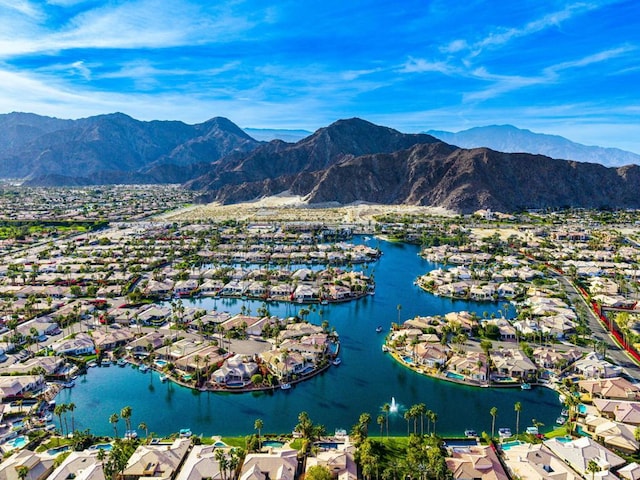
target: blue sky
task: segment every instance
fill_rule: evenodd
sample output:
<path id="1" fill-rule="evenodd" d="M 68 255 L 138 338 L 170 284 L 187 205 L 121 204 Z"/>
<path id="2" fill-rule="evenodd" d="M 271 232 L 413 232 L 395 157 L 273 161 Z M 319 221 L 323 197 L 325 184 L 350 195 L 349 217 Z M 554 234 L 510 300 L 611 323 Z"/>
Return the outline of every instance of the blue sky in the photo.
<path id="1" fill-rule="evenodd" d="M 225 116 L 242 127 L 317 129 L 341 118 L 359 117 L 409 133 L 435 129 L 456 131 L 476 126 L 507 123 L 539 132 L 559 134 L 582 143 L 618 147 L 640 153 L 640 2 L 630 1 L 436 1 L 329 0 L 317 1 L 167 0 L 0 0 L 0 112 L 25 111 L 67 119 L 120 111 L 140 120 L 167 119 L 198 123 L 215 116 Z"/>

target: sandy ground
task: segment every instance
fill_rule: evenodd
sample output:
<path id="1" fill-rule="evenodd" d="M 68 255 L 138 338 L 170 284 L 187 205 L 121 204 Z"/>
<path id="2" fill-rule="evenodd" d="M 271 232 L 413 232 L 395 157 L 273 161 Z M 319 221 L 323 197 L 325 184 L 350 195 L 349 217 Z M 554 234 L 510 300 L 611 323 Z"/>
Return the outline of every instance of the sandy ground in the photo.
<path id="1" fill-rule="evenodd" d="M 434 215 L 441 216 L 452 216 L 457 214 L 440 208 L 399 205 L 381 205 L 360 203 L 348 205 L 330 204 L 317 204 L 309 205 L 300 197 L 295 196 L 279 195 L 254 201 L 230 205 L 223 205 L 215 203 L 204 205 L 197 205 L 163 214 L 158 219 L 173 221 L 221 220 L 233 219 L 256 222 L 291 221 L 318 222 L 337 224 L 367 224 L 375 222 L 374 216 L 388 213 Z"/>

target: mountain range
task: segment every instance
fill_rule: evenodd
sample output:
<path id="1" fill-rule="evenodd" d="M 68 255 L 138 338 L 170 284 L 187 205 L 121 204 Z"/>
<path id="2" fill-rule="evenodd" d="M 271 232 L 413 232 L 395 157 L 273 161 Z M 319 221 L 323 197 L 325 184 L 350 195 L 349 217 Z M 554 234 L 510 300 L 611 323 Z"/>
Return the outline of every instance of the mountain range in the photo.
<path id="1" fill-rule="evenodd" d="M 455 133 L 446 131 L 430 130 L 427 133 L 445 142 L 465 148 L 474 148 L 485 147 L 502 152 L 513 153 L 524 152 L 545 155 L 552 158 L 596 163 L 614 167 L 632 164 L 640 164 L 640 155 L 616 148 L 607 148 L 596 146 L 589 146 L 573 142 L 561 136 L 537 133 L 510 125 L 490 125 L 492 126 L 477 127 Z"/>
<path id="2" fill-rule="evenodd" d="M 361 202 L 438 206 L 465 213 L 485 208 L 501 211 L 554 207 L 617 208 L 640 208 L 640 167 L 633 165 L 616 168 L 590 163 L 553 159 L 547 156 L 524 153 L 503 153 L 487 148 L 460 148 L 427 134 L 406 134 L 356 118 L 337 121 L 294 143 L 277 140 L 258 142 L 226 118 L 217 117 L 195 126 L 173 121 L 142 122 L 120 113 L 75 120 L 62 120 L 30 114 L 13 113 L 0 116 L 0 177 L 22 178 L 27 185 L 80 185 L 122 183 L 179 183 L 198 192 L 200 201 L 239 202 L 286 192 L 303 197 L 309 203 L 336 202 L 342 204 Z"/>

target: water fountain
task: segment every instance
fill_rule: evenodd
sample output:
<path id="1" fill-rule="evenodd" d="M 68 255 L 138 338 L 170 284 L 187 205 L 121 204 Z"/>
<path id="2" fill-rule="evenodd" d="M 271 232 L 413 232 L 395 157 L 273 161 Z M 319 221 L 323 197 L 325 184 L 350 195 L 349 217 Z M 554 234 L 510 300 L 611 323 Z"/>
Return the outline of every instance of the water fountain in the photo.
<path id="1" fill-rule="evenodd" d="M 398 411 L 398 405 L 396 404 L 395 397 L 392 397 L 390 407 L 390 413 L 397 413 Z"/>

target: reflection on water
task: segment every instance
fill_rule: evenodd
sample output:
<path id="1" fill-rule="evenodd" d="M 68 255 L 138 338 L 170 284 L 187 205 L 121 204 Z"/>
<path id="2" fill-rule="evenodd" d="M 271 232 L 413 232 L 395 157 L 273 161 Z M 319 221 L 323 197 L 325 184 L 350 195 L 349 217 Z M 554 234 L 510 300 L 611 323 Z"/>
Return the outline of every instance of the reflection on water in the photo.
<path id="1" fill-rule="evenodd" d="M 442 314 L 454 310 L 475 310 L 478 314 L 498 312 L 501 304 L 476 304 L 432 296 L 412 284 L 416 277 L 435 267 L 417 256 L 418 247 L 380 242 L 384 254 L 378 263 L 367 268 L 377 279 L 376 294 L 355 302 L 322 306 L 323 316 L 340 333 L 342 365 L 295 386 L 288 392 L 279 391 L 244 394 L 199 392 L 186 389 L 169 382 L 161 383 L 153 371 L 151 379 L 131 368 L 94 368 L 73 389 L 65 389 L 58 397 L 58 403 L 75 403 L 75 425 L 80 431 L 89 428 L 95 434 L 111 435 L 114 431 L 108 417 L 128 404 L 133 409 L 132 426 L 144 421 L 152 432 L 163 435 L 188 427 L 195 433 L 209 435 L 252 434 L 255 419 L 262 418 L 266 431 L 283 432 L 292 431 L 300 411 L 307 411 L 314 422 L 324 424 L 330 433 L 337 428 L 350 429 L 362 412 L 369 412 L 374 420 L 380 413 L 381 406 L 393 397 L 400 407 L 421 403 L 438 414 L 437 432 L 461 435 L 465 429 L 491 431 L 490 409 L 494 406 L 498 408 L 497 425 L 515 428 L 514 402 L 522 402 L 521 425 L 529 423 L 524 419 L 535 417 L 551 428 L 561 408 L 555 393 L 542 387 L 531 390 L 472 388 L 420 376 L 393 361 L 381 351 L 384 335 L 375 332 L 379 324 L 385 333 L 398 317 L 397 304 L 401 305 L 401 320 L 415 316 Z M 243 303 L 254 312 L 263 304 L 259 301 L 201 298 L 192 303 L 205 308 L 238 313 Z M 302 305 L 269 303 L 270 313 L 284 317 L 295 314 Z M 390 433 L 406 434 L 406 423 L 400 411 L 389 418 Z M 309 316 L 310 321 L 320 324 L 318 313 Z"/>

